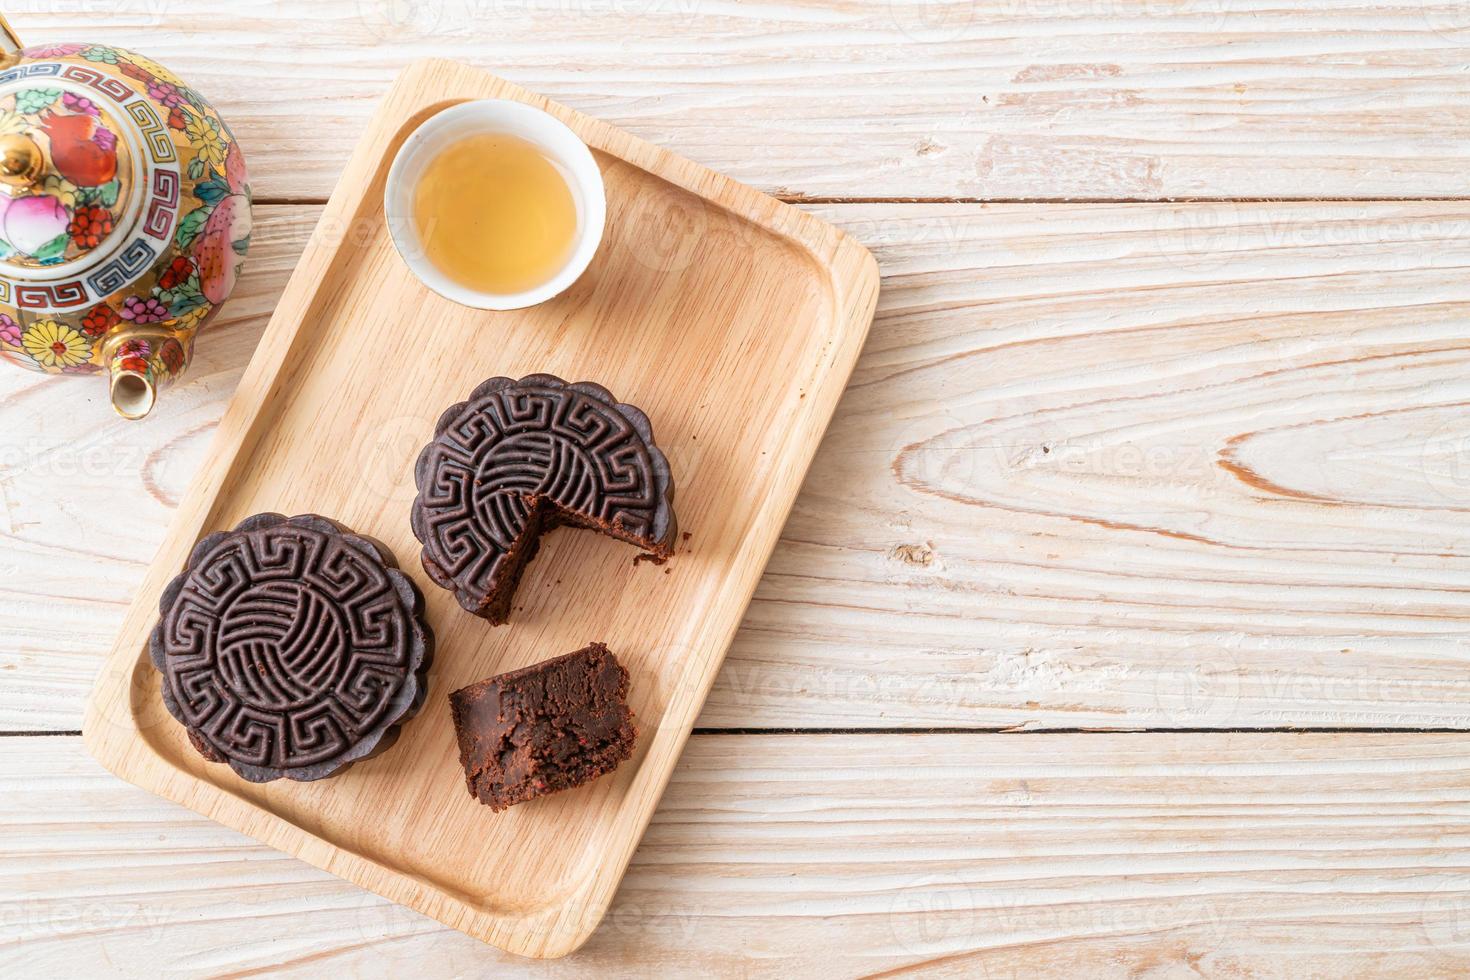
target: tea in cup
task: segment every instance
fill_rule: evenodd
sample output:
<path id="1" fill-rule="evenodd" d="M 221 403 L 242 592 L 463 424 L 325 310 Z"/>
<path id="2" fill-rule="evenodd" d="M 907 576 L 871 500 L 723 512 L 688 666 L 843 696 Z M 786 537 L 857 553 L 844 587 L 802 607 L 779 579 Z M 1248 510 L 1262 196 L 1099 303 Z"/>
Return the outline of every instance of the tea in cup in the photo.
<path id="1" fill-rule="evenodd" d="M 531 106 L 511 100 L 482 100 L 464 103 L 434 115 L 411 134 L 397 154 L 386 181 L 385 208 L 393 243 L 412 271 L 431 289 L 456 302 L 482 309 L 507 310 L 536 305 L 562 292 L 584 272 L 600 243 L 605 217 L 605 199 L 600 170 L 587 147 L 561 121 Z"/>

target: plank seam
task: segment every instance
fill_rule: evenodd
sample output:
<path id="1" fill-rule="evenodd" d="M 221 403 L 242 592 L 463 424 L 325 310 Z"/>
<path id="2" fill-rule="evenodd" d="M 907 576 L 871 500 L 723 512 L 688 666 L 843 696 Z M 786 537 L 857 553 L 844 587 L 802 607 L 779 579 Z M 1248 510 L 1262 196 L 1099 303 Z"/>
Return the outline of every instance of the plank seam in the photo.
<path id="1" fill-rule="evenodd" d="M 10 731 L 0 731 L 0 737 L 8 738 L 13 737 L 19 738 L 34 737 L 80 737 L 82 733 L 80 730 L 41 730 L 33 731 L 14 730 Z"/>
<path id="2" fill-rule="evenodd" d="M 1331 727 L 1312 727 L 1290 726 L 1254 727 L 1087 728 L 1075 727 L 1022 728 L 1001 726 L 890 727 L 856 728 L 787 728 L 771 727 L 749 728 L 694 728 L 693 735 L 910 735 L 1000 734 L 1007 735 L 1092 735 L 1147 734 L 1167 735 L 1192 734 L 1462 734 L 1470 735 L 1470 728 L 1396 726 L 1374 727 L 1349 726 Z"/>
<path id="3" fill-rule="evenodd" d="M 800 728 L 777 727 L 739 728 L 694 728 L 690 734 L 698 736 L 738 735 L 745 736 L 782 735 L 869 736 L 913 735 L 920 736 L 953 735 L 1102 735 L 1140 734 L 1161 735 L 1198 734 L 1295 734 L 1310 735 L 1333 734 L 1460 734 L 1470 736 L 1470 728 L 1393 726 L 1389 727 L 1257 727 L 1103 728 L 1060 728 L 970 727 L 953 726 L 916 728 L 889 727 L 871 728 Z M 0 730 L 1 738 L 82 737 L 82 730 Z"/>
<path id="4" fill-rule="evenodd" d="M 1091 198 L 1069 197 L 858 197 L 833 196 L 767 195 L 790 205 L 868 205 L 891 204 L 966 205 L 1007 205 L 1030 204 L 1044 205 L 1203 204 L 1374 204 L 1423 203 L 1470 203 L 1470 196 L 1421 196 L 1319 197 L 1196 197 L 1128 198 L 1104 197 Z M 252 202 L 258 206 L 323 206 L 328 202 L 326 197 L 260 197 Z"/>

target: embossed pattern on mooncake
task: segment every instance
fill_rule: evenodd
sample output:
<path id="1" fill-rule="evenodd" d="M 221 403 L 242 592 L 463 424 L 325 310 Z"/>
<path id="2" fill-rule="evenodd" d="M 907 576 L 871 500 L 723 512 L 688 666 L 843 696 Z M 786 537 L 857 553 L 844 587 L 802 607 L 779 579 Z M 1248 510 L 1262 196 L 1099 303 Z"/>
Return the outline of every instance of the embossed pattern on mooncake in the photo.
<path id="1" fill-rule="evenodd" d="M 672 505 L 674 486 L 667 460 L 654 443 L 650 422 L 639 408 L 618 402 L 605 388 L 589 382 L 571 383 L 540 373 L 517 380 L 497 376 L 479 385 L 467 400 L 451 407 L 439 418 L 434 439 L 419 455 L 415 473 L 418 492 L 412 511 L 412 529 L 423 546 L 422 564 L 434 582 L 454 591 L 461 607 L 496 624 L 505 623 L 520 574 L 537 550 L 541 533 L 562 525 L 592 529 L 635 544 L 661 560 L 672 554 L 677 524 Z"/>
<path id="2" fill-rule="evenodd" d="M 150 638 L 150 658 L 161 673 L 164 705 L 187 730 L 193 746 L 210 761 L 227 762 L 241 777 L 257 783 L 284 777 L 304 781 L 328 777 L 391 743 L 398 726 L 422 705 L 433 637 L 421 617 L 422 597 L 382 548 L 319 516 L 263 514 L 248 518 L 231 531 L 212 534 L 195 546 L 185 570 L 165 589 L 160 605 L 161 617 Z"/>

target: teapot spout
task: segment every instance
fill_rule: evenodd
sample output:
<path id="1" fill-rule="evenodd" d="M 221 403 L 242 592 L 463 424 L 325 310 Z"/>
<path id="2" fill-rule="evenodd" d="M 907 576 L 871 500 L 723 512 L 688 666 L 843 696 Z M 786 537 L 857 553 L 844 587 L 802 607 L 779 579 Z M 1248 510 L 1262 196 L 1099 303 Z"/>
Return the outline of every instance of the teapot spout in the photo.
<path id="1" fill-rule="evenodd" d="M 126 419 L 135 420 L 145 417 L 151 410 L 156 400 L 156 384 L 150 376 L 151 372 L 145 373 L 114 369 L 110 376 L 110 393 L 112 405 L 117 413 Z"/>
<path id="2" fill-rule="evenodd" d="M 124 330 L 109 339 L 106 355 L 111 403 L 116 412 L 125 419 L 136 420 L 147 416 L 156 402 L 159 379 L 155 353 L 161 338 L 137 335 L 132 330 Z"/>

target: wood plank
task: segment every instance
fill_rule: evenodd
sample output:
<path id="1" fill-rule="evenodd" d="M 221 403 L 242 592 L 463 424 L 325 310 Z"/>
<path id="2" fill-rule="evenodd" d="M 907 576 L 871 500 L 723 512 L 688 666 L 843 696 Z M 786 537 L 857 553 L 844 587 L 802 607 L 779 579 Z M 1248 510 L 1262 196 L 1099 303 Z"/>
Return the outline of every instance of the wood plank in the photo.
<path id="1" fill-rule="evenodd" d="M 286 974 L 568 976 L 720 975 L 1149 976 L 1463 976 L 1469 968 L 1470 743 L 1460 735 L 1011 735 L 967 736 L 695 736 L 605 922 L 579 954 L 552 963 L 516 960 L 105 775 L 72 738 L 0 738 L 0 969 L 11 975 L 135 974 L 146 963 L 151 975 Z"/>
<path id="2" fill-rule="evenodd" d="M 140 49 L 175 69 L 215 100 L 253 160 L 257 194 L 270 199 L 325 199 L 372 108 L 399 70 L 417 57 L 448 57 L 483 67 L 762 189 L 789 196 L 1022 199 L 1159 199 L 1179 197 L 1387 197 L 1464 195 L 1470 144 L 1470 91 L 1462 81 L 1470 46 L 1470 10 L 1456 0 L 1065 0 L 894 0 L 731 2 L 724 0 L 451 0 L 433 4 L 380 0 L 280 0 L 273 2 L 131 0 L 98 19 L 95 1 L 63 0 L 11 10 L 16 28 L 27 41 L 94 40 Z"/>
<path id="3" fill-rule="evenodd" d="M 1465 205 L 893 208 L 852 215 L 846 227 L 876 251 L 886 275 L 880 318 L 755 601 L 704 725 L 737 726 L 752 715 L 793 725 L 891 724 L 1127 727 L 1466 726 L 1470 565 L 1463 510 L 1470 502 L 1467 311 L 1470 225 Z"/>
<path id="4" fill-rule="evenodd" d="M 1462 515 L 1470 500 L 1470 355 L 1465 338 L 1470 288 L 1470 204 L 1066 206 L 847 205 L 813 208 L 875 250 L 886 279 L 867 348 L 700 722 L 705 727 L 1001 726 L 1086 727 L 1470 726 L 1469 545 Z M 223 327 L 200 342 L 199 366 L 142 427 L 113 421 L 85 378 L 47 384 L 19 370 L 0 373 L 1 516 L 0 729 L 78 729 L 84 694 L 291 266 L 311 229 L 315 208 L 261 207 L 256 250 Z M 363 471 L 408 504 L 413 486 L 364 459 Z M 385 459 L 413 452 L 417 435 L 385 432 Z M 701 450 L 669 445 L 676 473 Z"/>

